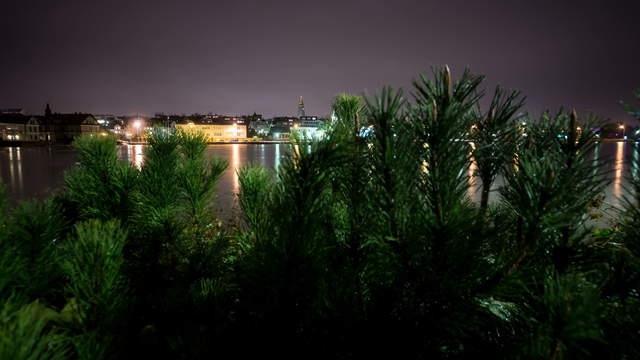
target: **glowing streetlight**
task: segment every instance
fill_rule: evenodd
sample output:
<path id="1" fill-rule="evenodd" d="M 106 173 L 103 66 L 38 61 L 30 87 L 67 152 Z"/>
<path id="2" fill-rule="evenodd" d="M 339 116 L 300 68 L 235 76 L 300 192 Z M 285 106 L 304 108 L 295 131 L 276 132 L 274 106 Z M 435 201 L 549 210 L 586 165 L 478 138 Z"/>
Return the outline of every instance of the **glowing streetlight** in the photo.
<path id="1" fill-rule="evenodd" d="M 139 141 L 140 134 L 140 130 L 143 126 L 143 122 L 142 119 L 138 118 L 133 121 L 132 126 L 134 129 L 136 137 Z"/>
<path id="2" fill-rule="evenodd" d="M 619 129 L 623 130 L 622 131 L 623 139 L 626 139 L 625 132 L 625 128 L 624 124 L 620 124 L 622 125 L 619 125 Z"/>

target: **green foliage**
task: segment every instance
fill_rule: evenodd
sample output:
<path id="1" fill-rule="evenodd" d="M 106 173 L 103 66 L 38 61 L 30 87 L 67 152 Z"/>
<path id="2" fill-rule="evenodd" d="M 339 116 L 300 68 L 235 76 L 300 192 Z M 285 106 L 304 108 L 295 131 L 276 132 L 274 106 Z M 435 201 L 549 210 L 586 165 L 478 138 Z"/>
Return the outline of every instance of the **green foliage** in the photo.
<path id="1" fill-rule="evenodd" d="M 208 160 L 205 157 L 204 152 L 206 148 L 206 140 L 204 136 L 199 134 L 195 135 L 184 133 L 179 136 L 180 142 L 180 163 L 177 170 L 178 187 L 180 192 L 180 199 L 185 204 L 182 214 L 199 227 L 206 218 L 211 216 L 211 209 L 212 195 L 215 185 L 228 165 L 227 161 L 215 158 Z"/>
<path id="2" fill-rule="evenodd" d="M 136 187 L 138 173 L 133 166 L 118 160 L 116 138 L 109 136 L 102 136 L 84 135 L 75 139 L 74 146 L 78 155 L 79 164 L 65 175 L 66 197 L 69 203 L 75 207 L 78 219 L 87 219 L 98 218 L 104 220 L 119 219 L 125 224 L 134 211 Z"/>
<path id="3" fill-rule="evenodd" d="M 178 183 L 176 181 L 180 155 L 178 147 L 180 143 L 180 137 L 173 134 L 160 131 L 155 131 L 147 138 L 149 146 L 144 149 L 145 160 L 142 166 L 140 177 L 139 194 L 142 207 L 139 211 L 138 216 L 142 217 L 140 221 L 152 224 L 160 223 L 174 214 L 166 213 L 178 200 L 177 194 L 179 193 Z"/>
<path id="4" fill-rule="evenodd" d="M 336 120 L 332 125 L 330 129 L 334 136 L 340 137 L 344 140 L 352 140 L 359 135 L 362 123 L 361 117 L 363 112 L 362 99 L 359 97 L 345 93 L 341 93 L 334 98 L 332 107 Z"/>
<path id="5" fill-rule="evenodd" d="M 0 276 L 0 297 L 8 297 L 6 291 L 10 291 L 30 299 L 40 298 L 52 302 L 57 302 L 62 294 L 60 294 L 59 287 L 62 280 L 58 262 L 60 255 L 58 248 L 64 234 L 65 224 L 60 215 L 60 207 L 52 201 L 43 202 L 27 201 L 22 203 L 10 214 L 8 223 L 4 229 L 4 238 L 0 238 L 1 257 L 4 270 Z"/>
<path id="6" fill-rule="evenodd" d="M 0 181 L 0 215 L 2 215 L 1 219 L 4 219 L 4 215 L 6 214 L 7 206 L 7 190 L 5 185 Z M 5 223 L 1 220 L 0 221 L 0 225 L 1 224 Z"/>
<path id="7" fill-rule="evenodd" d="M 588 219 L 589 208 L 594 198 L 602 192 L 608 181 L 600 166 L 590 158 L 595 145 L 595 135 L 590 129 L 589 124 L 583 126 L 584 130 L 579 133 L 576 114 L 558 113 L 554 118 L 545 113 L 538 123 L 527 126 L 528 139 L 519 150 L 514 164 L 507 164 L 504 169 L 506 184 L 501 190 L 504 205 L 518 217 L 518 227 L 515 240 L 519 245 L 518 255 L 511 266 L 516 266 L 534 253 L 538 253 L 538 260 L 551 260 L 559 271 L 564 272 L 569 265 L 570 257 L 575 254 L 586 233 L 580 230 Z M 538 252 L 551 252 L 551 258 Z"/>
<path id="8" fill-rule="evenodd" d="M 636 120 L 640 120 L 640 109 L 630 104 L 620 100 L 620 104 L 625 111 L 631 116 L 635 118 Z M 634 96 L 636 100 L 640 100 L 640 89 L 636 89 L 634 92 Z"/>
<path id="9" fill-rule="evenodd" d="M 372 211 L 368 216 L 383 216 L 382 223 L 389 226 L 383 234 L 391 237 L 398 238 L 403 214 L 397 213 L 403 209 L 395 203 L 402 205 L 407 204 L 406 189 L 414 186 L 410 179 L 399 176 L 403 172 L 411 169 L 415 166 L 407 158 L 399 156 L 405 151 L 407 144 L 404 140 L 407 125 L 403 122 L 405 101 L 401 90 L 396 91 L 389 87 L 385 87 L 379 96 L 365 99 L 367 112 L 367 120 L 372 131 L 368 138 L 369 150 L 366 154 L 368 165 L 368 173 L 371 190 L 380 196 L 373 197 L 377 211 Z"/>
<path id="10" fill-rule="evenodd" d="M 323 300 L 320 293 L 322 274 L 327 270 L 323 265 L 329 248 L 334 245 L 327 231 L 331 229 L 330 217 L 332 208 L 330 194 L 331 170 L 339 165 L 339 158 L 332 143 L 320 142 L 309 144 L 292 144 L 293 149 L 283 161 L 278 174 L 278 180 L 273 187 L 264 188 L 262 194 L 250 186 L 268 183 L 267 176 L 259 170 L 249 169 L 242 172 L 241 200 L 246 206 L 259 199 L 271 198 L 269 206 L 270 219 L 266 221 L 260 214 L 247 214 L 251 225 L 258 225 L 255 234 L 267 234 L 266 229 L 271 236 L 257 238 L 252 250 L 245 258 L 243 276 L 246 289 L 253 289 L 248 301 L 265 315 L 269 313 L 282 315 L 282 330 L 294 334 L 301 324 L 297 322 L 302 318 L 311 317 L 315 314 L 314 309 Z M 251 223 L 253 218 L 260 221 Z"/>
<path id="11" fill-rule="evenodd" d="M 606 308 L 603 312 L 604 328 L 607 342 L 616 348 L 618 357 L 637 358 L 640 354 L 640 350 L 636 345 L 640 340 L 640 241 L 640 230 L 638 226 L 640 219 L 640 178 L 632 171 L 640 166 L 640 158 L 636 153 L 631 158 L 631 170 L 627 179 L 629 186 L 626 194 L 623 198 L 624 208 L 621 214 L 619 228 L 610 232 L 608 237 L 613 248 L 607 282 L 603 289 L 606 295 Z M 634 152 L 639 151 L 635 147 Z M 610 359 L 615 356 L 609 355 Z"/>
<path id="12" fill-rule="evenodd" d="M 537 121 L 515 122 L 524 100 L 520 93 L 496 88 L 486 113 L 480 110 L 483 77 L 466 71 L 455 80 L 446 66 L 414 80 L 412 98 L 406 101 L 403 91 L 385 87 L 371 98 L 339 94 L 332 105 L 336 118 L 322 139 L 292 138 L 289 150 L 276 172 L 254 164 L 239 170 L 241 222 L 226 225 L 216 219 L 213 207 L 215 185 L 228 166 L 227 161 L 207 158 L 204 135 L 156 130 L 149 137 L 141 170 L 118 160 L 116 142 L 110 137 L 79 137 L 75 143 L 79 164 L 66 175 L 64 192 L 43 203 L 27 202 L 7 212 L 4 193 L 0 197 L 0 358 L 212 358 L 231 351 L 240 356 L 272 354 L 330 358 L 361 358 L 388 355 L 404 358 L 637 358 L 640 354 L 640 256 L 640 177 L 631 173 L 629 194 L 616 228 L 595 230 L 591 217 L 608 182 L 596 155 L 595 119 L 580 120 L 575 113 L 544 114 Z M 479 204 L 472 202 L 469 186 L 472 174 L 480 178 L 485 191 Z M 492 182 L 501 175 L 503 183 L 490 205 L 488 199 Z M 632 168 L 640 168 L 640 156 L 634 156 Z M 472 159 L 478 168 L 470 174 Z"/>
<path id="13" fill-rule="evenodd" d="M 239 201 L 245 220 L 255 239 L 258 242 L 271 236 L 270 229 L 272 220 L 269 211 L 269 206 L 272 201 L 271 197 L 273 194 L 275 178 L 275 174 L 259 165 L 250 165 L 240 169 L 238 173 L 240 186 Z"/>
<path id="14" fill-rule="evenodd" d="M 602 341 L 602 336 L 599 315 L 600 311 L 599 292 L 596 286 L 586 281 L 581 276 L 572 274 L 566 275 L 553 273 L 547 275 L 544 283 L 543 292 L 530 301 L 530 307 L 536 318 L 533 336 L 529 345 L 525 350 L 527 358 L 568 359 L 590 358 L 590 349 Z"/>
<path id="15" fill-rule="evenodd" d="M 424 167 L 415 175 L 419 177 L 417 188 L 425 195 L 425 207 L 431 222 L 430 227 L 439 228 L 449 227 L 448 222 L 462 219 L 454 213 L 467 210 L 468 204 L 466 200 L 468 180 L 469 152 L 468 144 L 463 140 L 472 121 L 471 112 L 482 94 L 476 90 L 483 78 L 465 71 L 460 80 L 452 84 L 451 75 L 448 68 L 434 70 L 433 82 L 421 74 L 419 81 L 414 81 L 416 105 L 411 108 L 412 134 L 416 137 L 413 156 Z"/>
<path id="16" fill-rule="evenodd" d="M 25 305 L 17 304 L 13 298 L 0 302 L 0 359 L 29 360 L 45 360 L 68 359 L 69 355 L 68 346 L 63 335 L 59 331 L 50 329 L 48 325 L 52 317 L 43 306 L 37 302 Z"/>
<path id="17" fill-rule="evenodd" d="M 469 134 L 474 144 L 473 157 L 476 166 L 475 175 L 479 177 L 482 182 L 482 193 L 480 207 L 487 209 L 491 187 L 500 171 L 512 158 L 520 136 L 517 123 L 516 114 L 524 105 L 524 99 L 519 91 L 507 91 L 497 85 L 487 112 L 483 114 L 478 112 Z"/>
<path id="18" fill-rule="evenodd" d="M 117 222 L 113 221 L 103 223 L 97 220 L 92 220 L 84 223 L 80 223 L 75 226 L 77 237 L 69 240 L 65 247 L 66 256 L 63 266 L 66 275 L 69 279 L 69 284 L 65 290 L 75 299 L 74 309 L 80 326 L 90 329 L 102 326 L 112 326 L 109 316 L 117 316 L 124 306 L 126 297 L 126 284 L 123 275 L 123 260 L 122 251 L 126 237 L 126 232 L 122 230 Z"/>
<path id="19" fill-rule="evenodd" d="M 72 339 L 79 358 L 90 359 L 104 358 L 117 351 L 114 341 L 123 325 L 128 298 L 126 281 L 123 270 L 124 263 L 123 248 L 126 238 L 126 232 L 122 230 L 116 221 L 102 223 L 97 219 L 75 225 L 76 235 L 66 243 L 65 250 L 67 254 L 62 265 L 69 282 L 66 288 L 70 298 L 67 308 L 80 333 Z"/>

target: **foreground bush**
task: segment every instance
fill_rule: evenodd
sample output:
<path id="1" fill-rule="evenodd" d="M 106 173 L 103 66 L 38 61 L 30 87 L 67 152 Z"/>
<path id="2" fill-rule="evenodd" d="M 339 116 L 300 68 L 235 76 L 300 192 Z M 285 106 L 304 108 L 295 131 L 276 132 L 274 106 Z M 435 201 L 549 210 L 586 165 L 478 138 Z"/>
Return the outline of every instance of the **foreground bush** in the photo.
<path id="1" fill-rule="evenodd" d="M 436 68 L 431 77 L 421 75 L 414 83 L 413 99 L 405 99 L 403 91 L 386 88 L 371 98 L 337 95 L 333 108 L 337 118 L 320 141 L 295 137 L 285 160 L 276 172 L 253 164 L 238 171 L 242 220 L 226 225 L 216 220 L 212 207 L 215 184 L 227 166 L 225 161 L 205 158 L 206 142 L 201 135 L 154 133 L 150 138 L 141 170 L 117 160 L 115 139 L 107 137 L 81 137 L 75 143 L 80 163 L 66 174 L 65 191 L 42 204 L 28 203 L 0 218 L 0 300 L 2 315 L 0 331 L 15 340 L 2 342 L 0 353 L 17 359 L 57 357 L 62 358 L 209 358 L 223 355 L 322 358 L 358 358 L 388 356 L 396 358 L 637 358 L 638 354 L 640 256 L 638 243 L 640 183 L 636 177 L 618 227 L 594 231 L 590 215 L 608 181 L 591 156 L 597 144 L 589 122 L 562 111 L 531 120 L 518 113 L 524 103 L 519 93 L 497 88 L 486 112 L 480 106 L 483 78 L 466 71 L 455 81 L 448 68 Z M 483 182 L 479 205 L 473 202 L 468 188 L 473 174 Z M 497 175 L 505 180 L 497 191 L 492 187 Z"/>

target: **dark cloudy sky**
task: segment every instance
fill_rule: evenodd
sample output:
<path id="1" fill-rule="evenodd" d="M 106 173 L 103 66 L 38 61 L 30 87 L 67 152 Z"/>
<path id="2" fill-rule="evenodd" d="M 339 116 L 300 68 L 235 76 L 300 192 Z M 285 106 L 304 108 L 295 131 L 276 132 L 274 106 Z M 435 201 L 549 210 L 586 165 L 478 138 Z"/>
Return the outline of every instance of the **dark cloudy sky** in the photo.
<path id="1" fill-rule="evenodd" d="M 468 65 L 476 73 L 486 74 L 489 88 L 497 83 L 522 90 L 528 96 L 528 109 L 535 113 L 548 108 L 554 109 L 562 104 L 623 121 L 626 117 L 617 104 L 620 98 L 631 99 L 631 90 L 640 86 L 640 1 L 564 1 L 560 0 L 450 1 L 255 0 L 216 0 L 200 1 L 137 0 L 133 1 L 3 0 L 0 6 L 0 107 L 23 107 L 32 112 L 43 112 L 44 103 L 50 101 L 54 111 L 129 114 L 163 112 L 188 113 L 209 111 L 226 114 L 262 113 L 268 116 L 295 113 L 298 96 L 304 96 L 308 114 L 327 115 L 332 97 L 339 92 L 372 93 L 385 84 L 407 87 L 418 72 L 429 71 L 431 65 L 449 64 L 457 75 Z"/>

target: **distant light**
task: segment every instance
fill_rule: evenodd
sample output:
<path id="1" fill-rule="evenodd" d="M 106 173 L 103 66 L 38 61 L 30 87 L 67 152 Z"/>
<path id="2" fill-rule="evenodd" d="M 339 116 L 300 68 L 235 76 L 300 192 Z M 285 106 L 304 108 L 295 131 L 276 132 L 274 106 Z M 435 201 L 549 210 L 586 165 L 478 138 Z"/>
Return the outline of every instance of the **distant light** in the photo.
<path id="1" fill-rule="evenodd" d="M 619 127 L 620 129 L 624 129 L 624 125 L 620 125 Z"/>
<path id="2" fill-rule="evenodd" d="M 133 122 L 133 127 L 137 129 L 139 129 L 141 126 L 142 125 L 140 120 L 137 120 Z"/>

